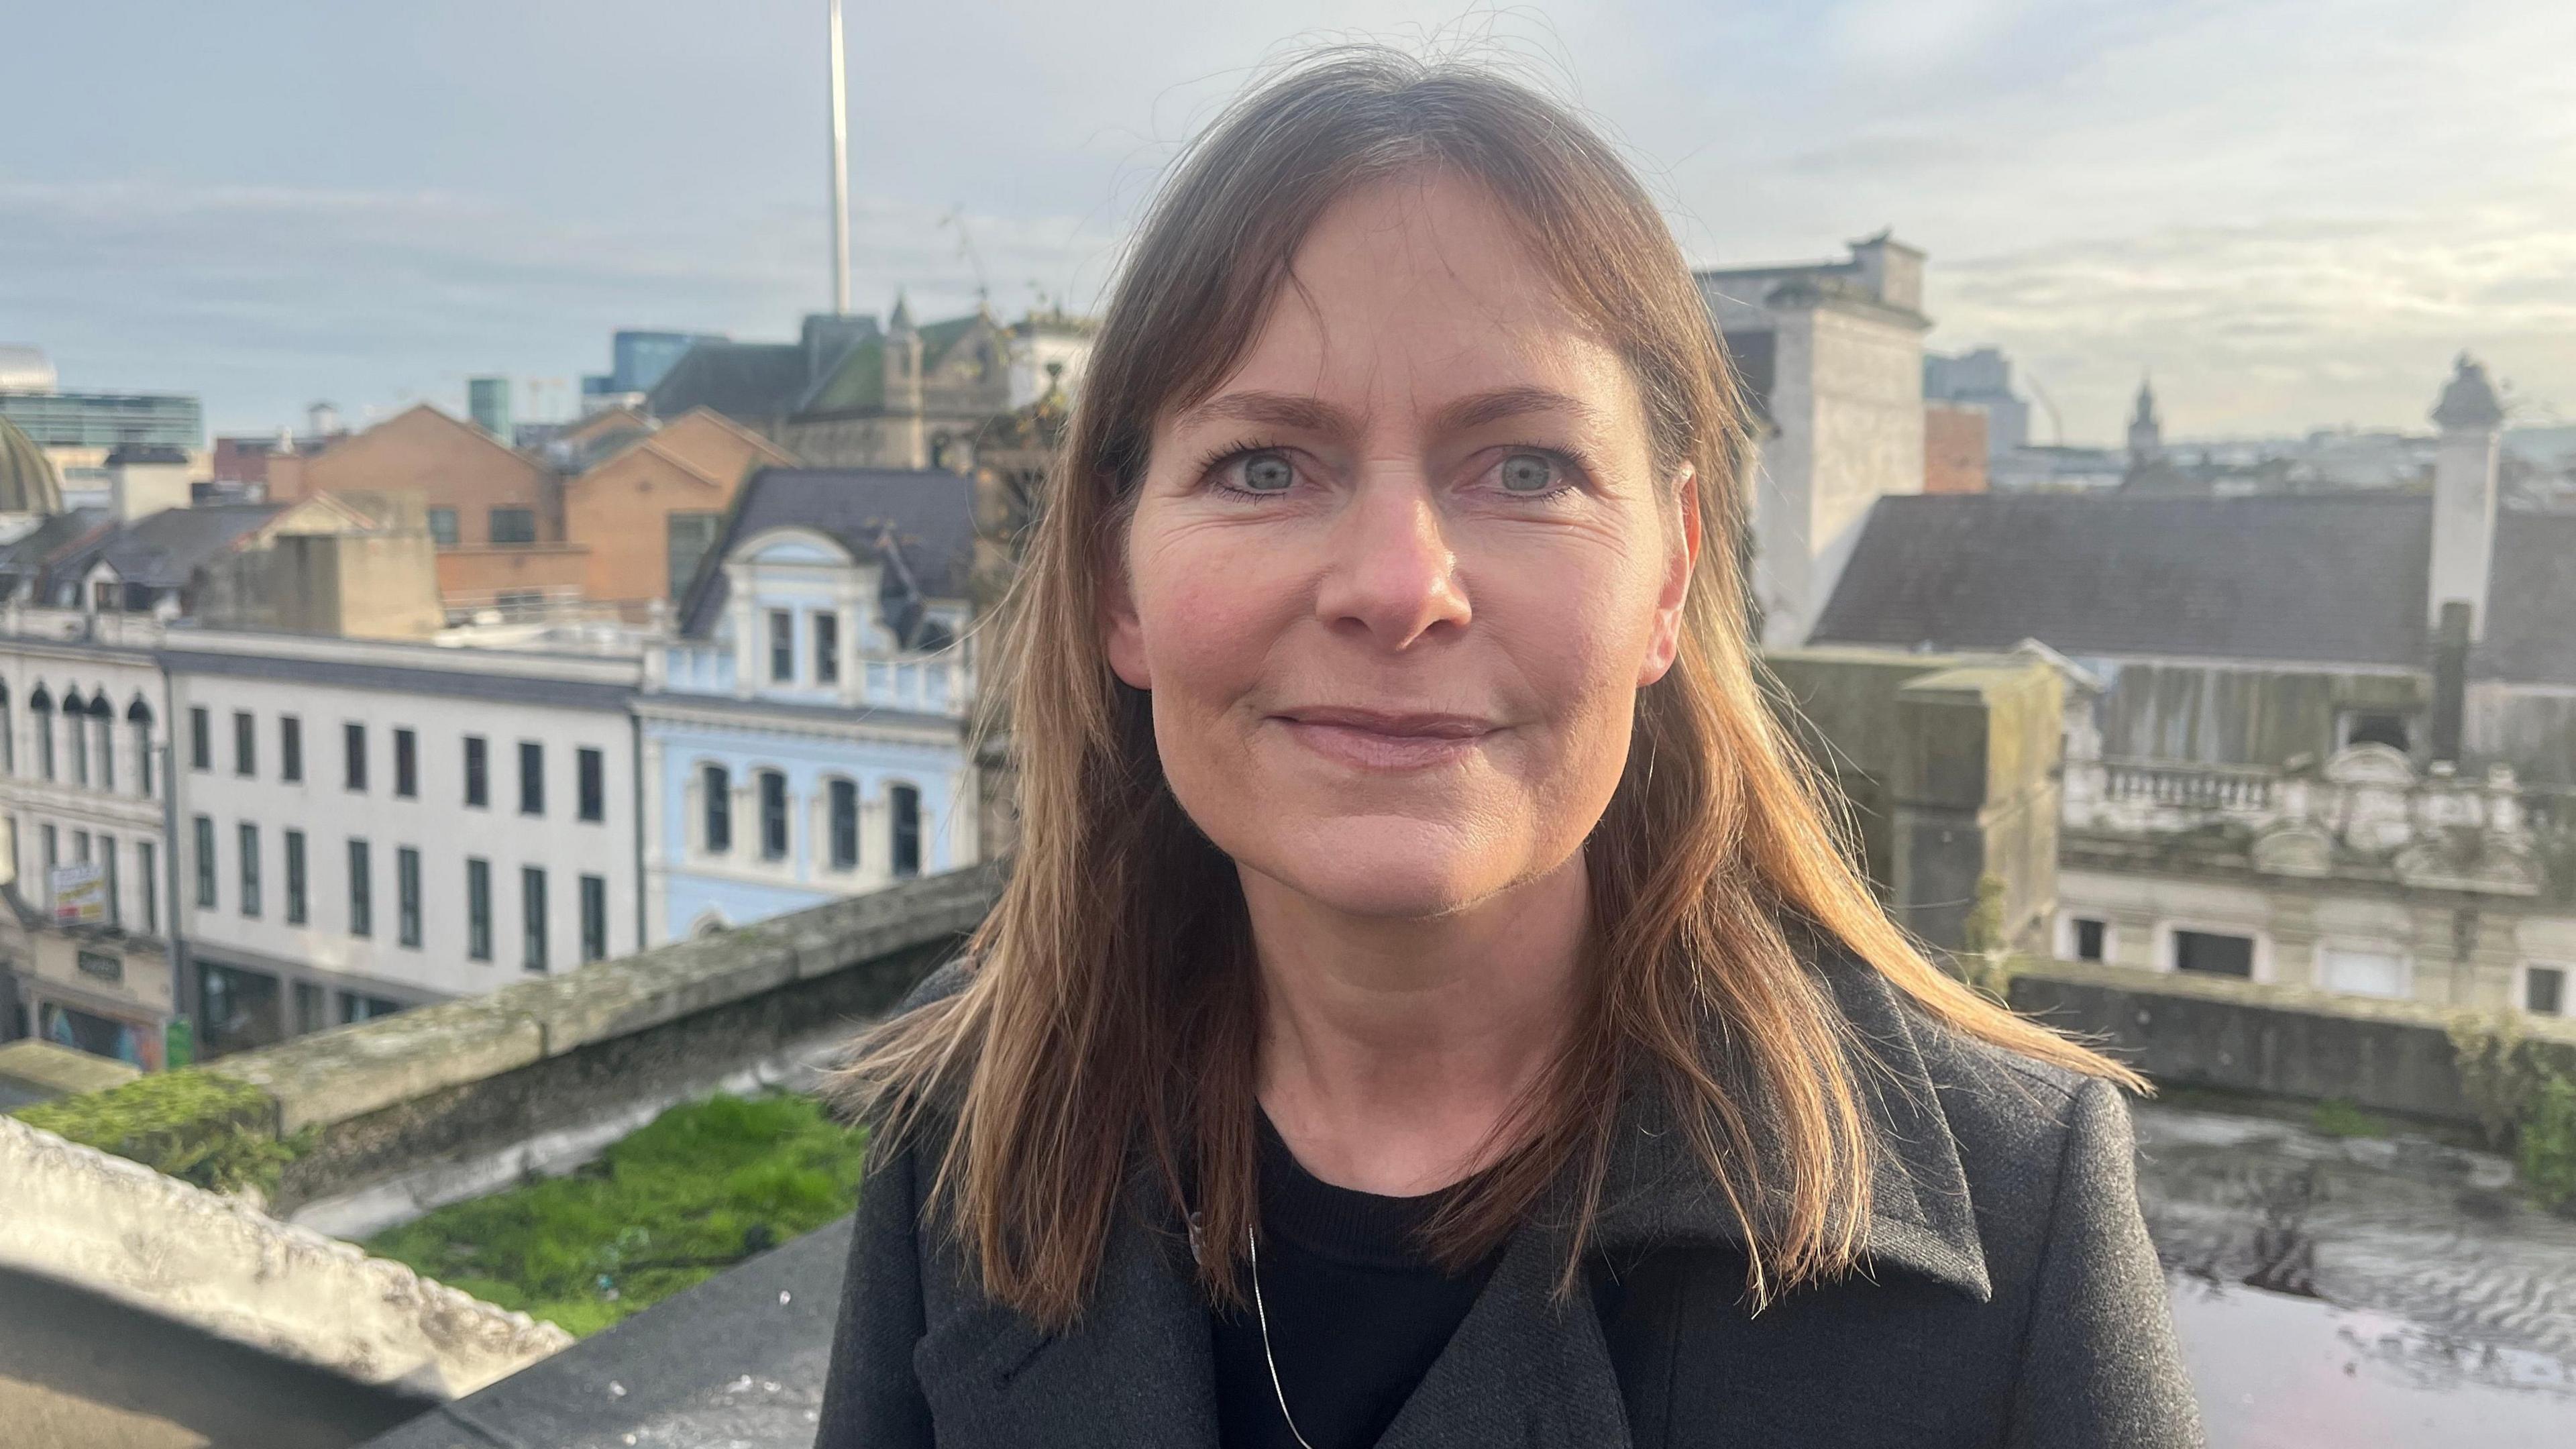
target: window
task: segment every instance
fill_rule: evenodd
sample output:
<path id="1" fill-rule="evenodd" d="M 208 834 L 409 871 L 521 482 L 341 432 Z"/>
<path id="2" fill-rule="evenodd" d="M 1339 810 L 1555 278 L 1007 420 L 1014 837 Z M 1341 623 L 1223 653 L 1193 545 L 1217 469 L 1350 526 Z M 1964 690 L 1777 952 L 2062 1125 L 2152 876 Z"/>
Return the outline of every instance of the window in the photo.
<path id="1" fill-rule="evenodd" d="M 367 789 L 367 746 L 365 725 L 357 722 L 344 723 L 344 783 L 347 790 L 361 793 Z"/>
<path id="2" fill-rule="evenodd" d="M 262 912 L 258 826 L 244 821 L 237 826 L 239 855 L 240 911 L 245 918 L 257 918 Z"/>
<path id="3" fill-rule="evenodd" d="M 318 983 L 296 982 L 293 989 L 298 1034 L 323 1030 L 330 1024 L 325 1014 L 328 994 Z"/>
<path id="4" fill-rule="evenodd" d="M 233 716 L 235 772 L 238 777 L 254 777 L 256 773 L 256 723 L 254 715 L 245 711 L 236 711 Z"/>
<path id="5" fill-rule="evenodd" d="M 2175 968 L 2179 971 L 2251 979 L 2253 971 L 2254 940 L 2249 937 L 2178 929 L 2174 934 Z"/>
<path id="6" fill-rule="evenodd" d="M 489 542 L 495 545 L 533 544 L 536 540 L 535 516 L 533 510 L 525 508 L 496 507 L 489 510 Z"/>
<path id="7" fill-rule="evenodd" d="M 518 744 L 519 814 L 540 817 L 544 812 L 543 745 L 536 741 L 523 741 Z"/>
<path id="8" fill-rule="evenodd" d="M 422 943 L 422 923 L 420 857 L 417 848 L 401 847 L 397 850 L 398 942 L 401 946 L 417 949 Z"/>
<path id="9" fill-rule="evenodd" d="M 137 759 L 137 783 L 139 795 L 147 799 L 155 794 L 154 766 L 156 753 L 152 736 L 152 714 L 139 698 L 128 710 L 127 718 Z M 0 724 L 5 724 L 5 718 L 0 716 Z"/>
<path id="10" fill-rule="evenodd" d="M 122 926 L 121 891 L 119 851 L 114 837 L 103 834 L 99 837 L 100 852 L 104 867 L 104 883 L 107 923 L 112 926 Z"/>
<path id="11" fill-rule="evenodd" d="M 391 999 L 342 990 L 339 994 L 340 1017 L 343 1024 L 354 1024 L 397 1013 L 403 1009 L 400 1003 Z"/>
<path id="12" fill-rule="evenodd" d="M 96 787 L 102 791 L 112 792 L 115 787 L 114 752 L 114 715 L 104 697 L 94 697 L 92 703 L 92 718 L 96 739 L 94 749 L 96 769 Z"/>
<path id="13" fill-rule="evenodd" d="M 582 954 L 584 963 L 607 958 L 607 889 L 604 877 L 586 874 L 580 877 Z"/>
<path id="14" fill-rule="evenodd" d="M 710 854 L 727 854 L 731 848 L 730 817 L 731 807 L 729 775 L 724 766 L 711 764 L 702 767 L 703 815 L 703 848 Z"/>
<path id="15" fill-rule="evenodd" d="M 2385 745 L 2402 753 L 2410 751 L 2409 717 L 2401 713 L 2381 711 L 2348 711 L 2340 716 L 2341 747 L 2350 747 L 2368 744 Z"/>
<path id="16" fill-rule="evenodd" d="M 304 777 L 302 759 L 300 718 L 293 715 L 282 715 L 279 721 L 280 779 L 288 783 L 301 783 Z"/>
<path id="17" fill-rule="evenodd" d="M 546 875 L 542 868 L 530 866 L 522 868 L 523 944 L 523 965 L 527 971 L 540 972 L 547 970 Z"/>
<path id="18" fill-rule="evenodd" d="M 84 729 L 85 713 L 77 696 L 66 698 L 63 717 L 69 745 L 71 778 L 74 783 L 85 786 L 89 783 L 88 738 Z"/>
<path id="19" fill-rule="evenodd" d="M 81 863 L 91 862 L 91 836 L 87 830 L 74 830 L 74 860 Z"/>
<path id="20" fill-rule="evenodd" d="M 721 522 L 721 514 L 716 512 L 674 512 L 666 515 L 666 544 L 668 556 L 668 596 L 676 602 L 686 593 L 708 551 L 712 548 Z"/>
<path id="21" fill-rule="evenodd" d="M 854 781 L 834 779 L 829 786 L 829 846 L 831 867 L 841 870 L 853 869 L 858 865 L 859 853 L 858 792 Z"/>
<path id="22" fill-rule="evenodd" d="M 285 921 L 291 925 L 306 925 L 309 918 L 306 837 L 302 830 L 289 829 L 284 832 L 285 886 Z"/>
<path id="23" fill-rule="evenodd" d="M 2078 918 L 2071 921 L 2072 953 L 2075 960 L 2097 962 L 2105 960 L 2106 923 L 2100 920 Z"/>
<path id="24" fill-rule="evenodd" d="M 893 874 L 899 878 L 918 876 L 921 870 L 919 793 L 916 787 L 898 784 L 890 788 L 892 846 L 890 859 Z"/>
<path id="25" fill-rule="evenodd" d="M 814 677 L 817 683 L 828 684 L 837 683 L 840 677 L 838 651 L 838 615 L 830 612 L 816 612 L 812 619 L 814 660 Z"/>
<path id="26" fill-rule="evenodd" d="M 577 763 L 579 819 L 586 822 L 604 821 L 604 754 L 600 749 L 584 747 L 577 751 Z"/>
<path id="27" fill-rule="evenodd" d="M 372 902 L 371 857 L 369 844 L 366 840 L 351 838 L 347 847 L 349 895 L 349 933 L 359 938 L 372 936 Z"/>
<path id="28" fill-rule="evenodd" d="M 460 540 L 457 511 L 452 507 L 433 507 L 428 510 L 428 526 L 435 547 L 456 547 Z"/>
<path id="29" fill-rule="evenodd" d="M 199 959 L 199 1052 L 204 1058 L 273 1044 L 284 1036 L 279 979 L 270 973 Z"/>
<path id="30" fill-rule="evenodd" d="M 140 923 L 143 934 L 150 935 L 158 934 L 158 894 L 157 847 L 152 841 L 137 841 L 138 876 L 140 880 L 142 909 Z"/>
<path id="31" fill-rule="evenodd" d="M 418 784 L 417 737 L 414 730 L 406 728 L 396 728 L 393 733 L 394 759 L 394 794 L 399 798 L 418 798 Z"/>
<path id="32" fill-rule="evenodd" d="M 2394 952 L 2328 946 L 2320 953 L 2320 973 L 2326 989 L 2351 994 L 2401 999 L 2411 996 L 2411 974 L 2404 956 Z"/>
<path id="33" fill-rule="evenodd" d="M 761 853 L 764 860 L 781 860 L 787 855 L 789 838 L 787 794 L 784 774 L 776 771 L 761 771 L 756 776 L 761 824 Z"/>
<path id="34" fill-rule="evenodd" d="M 464 771 L 465 779 L 464 802 L 468 807 L 486 808 L 489 800 L 487 741 L 481 736 L 464 736 Z"/>
<path id="35" fill-rule="evenodd" d="M 769 646 L 769 676 L 773 682 L 788 682 L 794 679 L 794 643 L 793 613 L 787 610 L 771 610 L 768 614 Z"/>
<path id="36" fill-rule="evenodd" d="M 491 876 L 488 860 L 469 857 L 466 862 L 466 876 L 468 915 L 467 953 L 471 960 L 490 961 L 492 957 Z"/>
<path id="37" fill-rule="evenodd" d="M 0 687 L 0 770 L 12 775 L 16 773 L 14 720 L 5 687 Z"/>
<path id="38" fill-rule="evenodd" d="M 2567 1015 L 2567 967 L 2535 965 L 2526 967 L 2524 998 L 2525 1009 L 2533 1014 L 2554 1016 Z"/>
<path id="39" fill-rule="evenodd" d="M 204 707 L 192 707 L 190 713 L 191 767 L 199 772 L 211 770 L 211 731 L 210 712 Z"/>
<path id="40" fill-rule="evenodd" d="M 213 909 L 216 904 L 216 861 L 214 824 L 210 817 L 198 814 L 193 821 L 196 903 L 200 909 Z M 50 835 L 51 827 L 48 827 L 48 856 L 51 856 Z"/>

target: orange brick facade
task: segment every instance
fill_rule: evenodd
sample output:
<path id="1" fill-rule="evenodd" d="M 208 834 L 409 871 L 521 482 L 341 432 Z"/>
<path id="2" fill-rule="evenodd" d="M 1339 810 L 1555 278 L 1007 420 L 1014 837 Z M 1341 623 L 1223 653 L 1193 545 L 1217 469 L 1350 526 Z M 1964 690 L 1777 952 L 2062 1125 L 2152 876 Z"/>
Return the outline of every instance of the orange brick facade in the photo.
<path id="1" fill-rule="evenodd" d="M 775 446 L 702 408 L 637 441 L 564 485 L 566 538 L 588 551 L 583 590 L 589 600 L 641 606 L 674 593 L 670 516 L 687 513 L 721 516 L 745 477 L 758 467 L 791 465 L 795 460 Z"/>

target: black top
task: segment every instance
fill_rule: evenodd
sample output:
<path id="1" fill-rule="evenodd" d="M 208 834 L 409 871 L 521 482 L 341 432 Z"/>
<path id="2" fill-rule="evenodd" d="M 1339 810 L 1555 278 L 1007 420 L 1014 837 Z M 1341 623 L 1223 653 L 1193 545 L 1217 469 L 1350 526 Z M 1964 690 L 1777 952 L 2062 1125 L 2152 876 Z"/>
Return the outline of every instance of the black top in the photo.
<path id="1" fill-rule="evenodd" d="M 1383 1196 L 1328 1185 L 1302 1168 L 1264 1113 L 1260 1119 L 1260 1241 L 1258 1281 L 1269 1324 L 1269 1353 L 1266 1357 L 1259 1313 L 1212 1310 L 1211 1323 L 1220 1442 L 1224 1449 L 1299 1449 L 1279 1406 L 1281 1393 L 1311 1449 L 1364 1449 L 1376 1443 L 1455 1331 L 1492 1271 L 1492 1256 L 1459 1277 L 1444 1274 L 1428 1260 L 1418 1240 L 1419 1229 L 1463 1184 L 1418 1197 Z"/>

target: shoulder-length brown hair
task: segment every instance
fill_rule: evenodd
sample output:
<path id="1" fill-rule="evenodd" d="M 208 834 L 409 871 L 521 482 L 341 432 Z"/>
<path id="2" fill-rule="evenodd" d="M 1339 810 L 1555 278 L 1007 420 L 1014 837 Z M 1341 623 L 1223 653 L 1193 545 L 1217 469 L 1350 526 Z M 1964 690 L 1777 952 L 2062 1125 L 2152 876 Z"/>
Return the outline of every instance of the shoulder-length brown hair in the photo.
<path id="1" fill-rule="evenodd" d="M 1239 360 L 1308 230 L 1333 201 L 1372 179 L 1442 167 L 1487 186 L 1570 305 L 1622 354 L 1641 387 L 1661 475 L 1695 464 L 1704 541 L 1676 665 L 1639 695 L 1627 770 L 1587 847 L 1594 927 L 1584 1007 L 1555 1070 L 1509 1124 L 1515 1146 L 1431 1230 L 1443 1261 L 1471 1261 L 1507 1236 L 1561 1177 L 1579 1186 L 1563 1285 L 1569 1287 L 1601 1195 L 1622 1084 L 1657 1080 L 1749 1243 L 1751 1299 L 1851 1267 L 1865 1223 L 1872 1161 L 1845 1024 L 1792 940 L 1803 926 L 1825 931 L 1938 1018 L 1987 1041 L 2075 1070 L 2139 1084 L 2125 1069 L 1978 996 L 1927 962 L 1892 923 L 1855 872 L 1809 770 L 1777 726 L 1754 679 L 1741 581 L 1746 433 L 1730 370 L 1684 259 L 1649 196 L 1612 149 L 1565 107 L 1484 69 L 1364 48 L 1320 54 L 1238 101 L 1187 153 L 1138 233 L 1108 306 L 1067 435 L 1005 610 L 993 669 L 1017 776 L 1020 841 L 1004 896 L 975 937 L 969 984 L 864 1036 L 844 1081 L 882 1104 L 881 1133 L 909 1130 L 921 1102 L 941 1102 L 932 1212 L 961 1244 L 989 1296 L 1055 1328 L 1079 1314 L 1138 1152 L 1176 1205 L 1204 1213 L 1204 1286 L 1231 1302 L 1255 1195 L 1256 978 L 1236 872 L 1183 815 L 1157 762 L 1148 697 L 1114 678 L 1098 635 L 1099 593 L 1160 416 L 1208 396 Z"/>

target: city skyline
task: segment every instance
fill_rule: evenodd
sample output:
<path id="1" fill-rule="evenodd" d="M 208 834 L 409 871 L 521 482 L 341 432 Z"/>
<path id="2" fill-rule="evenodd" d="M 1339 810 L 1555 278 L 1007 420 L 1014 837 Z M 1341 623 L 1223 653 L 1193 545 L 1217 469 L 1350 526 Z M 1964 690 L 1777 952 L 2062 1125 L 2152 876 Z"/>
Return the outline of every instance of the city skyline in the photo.
<path id="1" fill-rule="evenodd" d="M 1928 252 L 1933 349 L 2003 346 L 2057 406 L 2067 442 L 2113 443 L 2141 373 L 2152 372 L 2174 436 L 2216 437 L 2423 424 L 2431 378 L 2463 347 L 2489 360 L 2526 423 L 2576 422 L 2576 125 L 2529 57 L 2568 52 L 2576 17 L 2538 4 L 2280 0 L 2111 7 L 2078 0 L 1871 1 L 1826 7 L 1622 5 L 1575 13 L 1341 4 L 1209 18 L 1153 2 L 1057 13 L 990 7 L 850 7 L 853 307 L 881 312 L 903 288 L 920 316 L 965 309 L 977 295 L 959 216 L 997 311 L 1095 304 L 1126 230 L 1176 148 L 1267 60 L 1332 37 L 1474 45 L 1582 103 L 1630 152 L 1699 265 L 1819 258 L 1884 225 Z M 354 422 L 424 399 L 460 407 L 467 375 L 497 372 L 555 387 L 536 406 L 569 411 L 579 374 L 605 370 L 608 332 L 642 326 L 784 338 L 802 312 L 827 308 L 823 6 L 799 1 L 720 17 L 682 5 L 445 6 L 428 15 L 281 3 L 166 14 L 118 4 L 11 16 L 34 52 L 114 58 L 118 105 L 100 105 L 99 67 L 55 66 L 20 92 L 22 145 L 1 152 L 0 339 L 45 347 L 72 389 L 200 392 L 214 431 L 263 431 L 328 397 Z M 1149 58 L 1130 54 L 1135 34 L 1166 36 Z"/>

